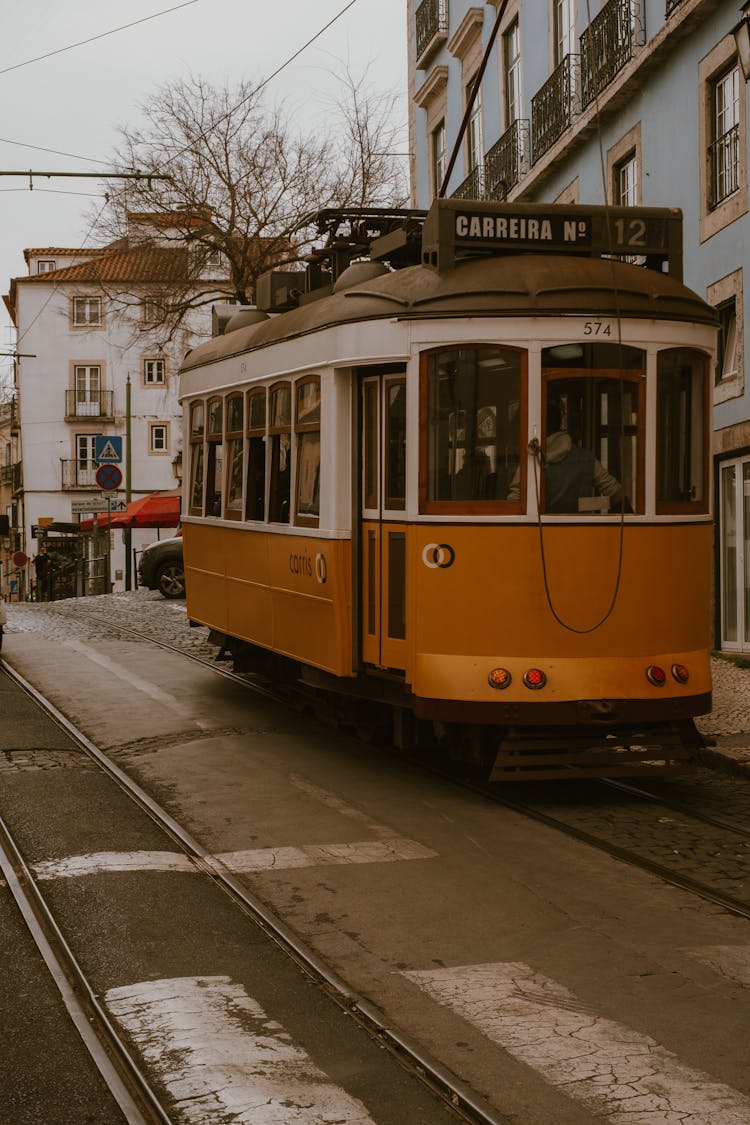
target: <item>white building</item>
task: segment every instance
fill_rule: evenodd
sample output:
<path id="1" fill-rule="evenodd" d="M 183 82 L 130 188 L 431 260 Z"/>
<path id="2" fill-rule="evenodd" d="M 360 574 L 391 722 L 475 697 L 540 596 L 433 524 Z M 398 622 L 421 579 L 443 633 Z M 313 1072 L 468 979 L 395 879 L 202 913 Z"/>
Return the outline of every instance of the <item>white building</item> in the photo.
<path id="1" fill-rule="evenodd" d="M 17 330 L 16 402 L 23 470 L 13 498 L 17 522 L 15 542 L 32 558 L 41 539 L 56 534 L 54 545 L 65 559 L 80 557 L 90 549 L 77 529 L 78 521 L 108 496 L 114 510 L 124 504 L 128 484 L 131 498 L 177 488 L 181 474 L 181 431 L 177 373 L 184 353 L 210 331 L 210 309 L 198 314 L 171 340 L 158 324 L 160 304 L 185 285 L 187 248 L 168 241 L 173 234 L 159 215 L 144 241 L 148 216 L 132 215 L 128 237 L 100 250 L 50 248 L 25 250 L 29 275 L 13 279 L 4 299 Z M 105 435 L 123 437 L 122 487 L 104 490 L 97 481 L 96 438 Z M 110 532 L 110 575 L 114 590 L 123 590 L 133 557 L 126 561 L 126 540 L 123 531 Z M 155 529 L 132 532 L 131 549 L 138 550 L 158 536 Z"/>

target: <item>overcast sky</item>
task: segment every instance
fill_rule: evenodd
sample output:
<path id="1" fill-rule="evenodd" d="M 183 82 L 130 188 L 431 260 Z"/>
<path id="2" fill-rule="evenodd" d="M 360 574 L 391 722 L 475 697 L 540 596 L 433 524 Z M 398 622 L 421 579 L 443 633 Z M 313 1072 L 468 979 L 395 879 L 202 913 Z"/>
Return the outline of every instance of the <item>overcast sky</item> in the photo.
<path id="1" fill-rule="evenodd" d="M 106 0 L 0 0 L 0 171 L 103 171 L 117 141 L 118 126 L 138 120 L 138 104 L 164 81 L 198 73 L 216 84 L 231 85 L 241 79 L 260 80 L 270 75 L 341 12 L 340 18 L 266 87 L 268 105 L 281 104 L 312 131 L 325 125 L 326 106 L 340 89 L 330 72 L 344 62 L 358 78 L 369 65 L 368 82 L 382 91 L 403 91 L 404 152 L 406 148 L 406 0 L 357 0 L 345 11 L 350 0 L 191 0 L 129 0 L 128 5 Z M 27 179 L 0 177 L 0 285 L 6 294 L 11 277 L 25 274 L 24 247 L 82 246 L 91 221 L 86 216 L 101 189 L 97 180 L 36 180 L 30 192 Z M 0 323 L 0 351 L 7 351 L 9 321 L 3 306 Z M 146 21 L 108 35 L 103 34 L 141 19 Z"/>

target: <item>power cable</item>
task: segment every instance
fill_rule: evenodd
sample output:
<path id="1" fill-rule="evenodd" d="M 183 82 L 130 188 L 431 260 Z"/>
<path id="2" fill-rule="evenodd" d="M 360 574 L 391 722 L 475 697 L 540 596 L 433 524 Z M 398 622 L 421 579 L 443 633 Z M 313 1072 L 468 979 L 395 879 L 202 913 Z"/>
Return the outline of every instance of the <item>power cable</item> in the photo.
<path id="1" fill-rule="evenodd" d="M 110 36 L 119 32 L 147 22 L 199 2 L 199 0 L 184 0 L 186 1 L 173 7 L 99 34 L 86 39 L 52 51 L 6 68 L 0 70 L 0 76 L 59 54 Z"/>

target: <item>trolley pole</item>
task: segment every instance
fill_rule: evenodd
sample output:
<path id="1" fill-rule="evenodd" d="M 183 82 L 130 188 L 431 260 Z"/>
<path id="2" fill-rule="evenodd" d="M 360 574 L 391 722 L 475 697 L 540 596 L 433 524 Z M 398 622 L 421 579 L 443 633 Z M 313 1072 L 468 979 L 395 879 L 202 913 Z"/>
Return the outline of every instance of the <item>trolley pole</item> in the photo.
<path id="1" fill-rule="evenodd" d="M 125 473 L 125 496 L 126 506 L 131 502 L 131 476 L 132 464 L 131 441 L 131 385 L 130 372 L 128 372 L 126 384 Z M 125 560 L 125 589 L 130 592 L 132 585 L 131 528 L 127 526 L 124 530 Z"/>

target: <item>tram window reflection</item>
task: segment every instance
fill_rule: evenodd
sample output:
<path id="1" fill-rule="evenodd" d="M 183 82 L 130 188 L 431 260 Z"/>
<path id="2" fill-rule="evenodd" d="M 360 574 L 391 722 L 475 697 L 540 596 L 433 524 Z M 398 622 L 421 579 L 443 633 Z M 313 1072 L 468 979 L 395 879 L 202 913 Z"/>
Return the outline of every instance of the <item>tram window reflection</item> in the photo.
<path id="1" fill-rule="evenodd" d="M 427 501 L 448 502 L 467 507 L 507 500 L 511 483 L 520 469 L 522 376 L 525 353 L 506 348 L 476 347 L 446 350 L 429 356 L 427 366 L 427 414 L 428 418 L 426 492 Z"/>
<path id="2" fill-rule="evenodd" d="M 659 352 L 657 371 L 657 457 L 656 492 L 657 512 L 681 511 L 688 508 L 705 512 L 707 500 L 706 396 L 707 376 L 707 361 L 704 355 L 688 349 L 670 349 Z"/>
<path id="3" fill-rule="evenodd" d="M 266 390 L 263 389 L 250 393 L 247 412 L 248 422 L 248 450 L 245 514 L 246 520 L 263 521 L 265 517 L 266 465 Z"/>
<path id="4" fill-rule="evenodd" d="M 279 523 L 290 523 L 291 473 L 291 384 L 281 384 L 271 389 L 270 402 L 270 421 L 269 430 L 271 461 L 270 474 L 269 521 Z"/>
<path id="5" fill-rule="evenodd" d="M 244 471 L 244 454 L 243 415 L 244 397 L 240 394 L 231 396 L 227 402 L 226 440 L 227 444 L 227 483 L 225 507 L 225 518 L 239 520 L 242 514 L 242 495 Z"/>

